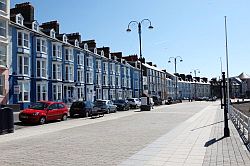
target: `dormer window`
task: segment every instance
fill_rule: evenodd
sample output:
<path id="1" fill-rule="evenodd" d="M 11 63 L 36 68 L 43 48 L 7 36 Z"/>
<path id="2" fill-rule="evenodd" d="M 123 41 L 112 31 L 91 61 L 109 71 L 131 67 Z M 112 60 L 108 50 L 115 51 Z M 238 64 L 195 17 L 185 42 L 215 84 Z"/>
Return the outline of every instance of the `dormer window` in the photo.
<path id="1" fill-rule="evenodd" d="M 7 10 L 7 5 L 6 1 L 8 0 L 0 0 L 0 10 L 6 12 Z"/>
<path id="2" fill-rule="evenodd" d="M 63 42 L 66 43 L 68 42 L 68 39 L 66 35 L 64 33 L 63 38 Z"/>
<path id="3" fill-rule="evenodd" d="M 38 28 L 39 26 L 37 21 L 34 21 L 32 24 L 32 28 L 33 30 L 38 32 Z"/>
<path id="4" fill-rule="evenodd" d="M 56 35 L 55 32 L 55 31 L 56 30 L 52 29 L 50 31 L 50 38 L 51 36 L 54 40 Z"/>
<path id="5" fill-rule="evenodd" d="M 88 50 L 88 44 L 86 42 L 84 45 L 84 49 L 87 50 Z"/>
<path id="6" fill-rule="evenodd" d="M 97 54 L 97 48 L 94 48 L 94 53 Z"/>
<path id="7" fill-rule="evenodd" d="M 77 40 L 75 40 L 75 46 L 78 47 L 79 47 L 79 41 Z"/>
<path id="8" fill-rule="evenodd" d="M 104 57 L 104 51 L 102 49 L 101 53 L 101 56 Z"/>
<path id="9" fill-rule="evenodd" d="M 16 17 L 16 23 L 23 26 L 23 23 L 24 19 L 22 15 L 21 14 L 17 14 Z"/>

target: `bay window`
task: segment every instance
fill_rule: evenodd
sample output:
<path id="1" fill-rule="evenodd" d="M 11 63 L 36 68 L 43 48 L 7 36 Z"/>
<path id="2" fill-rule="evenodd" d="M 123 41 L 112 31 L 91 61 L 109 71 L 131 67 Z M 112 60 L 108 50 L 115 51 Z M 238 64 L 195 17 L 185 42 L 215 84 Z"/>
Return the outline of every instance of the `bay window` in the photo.
<path id="1" fill-rule="evenodd" d="M 107 86 L 108 84 L 108 75 L 103 75 L 103 85 Z"/>
<path id="2" fill-rule="evenodd" d="M 103 64 L 104 69 L 103 67 L 103 70 L 107 72 L 108 70 L 108 64 L 109 63 L 105 62 Z"/>
<path id="3" fill-rule="evenodd" d="M 65 51 L 65 60 L 68 61 L 73 61 L 73 50 L 68 48 L 66 48 Z"/>
<path id="4" fill-rule="evenodd" d="M 73 74 L 73 66 L 71 65 L 66 65 L 65 68 L 66 79 L 64 80 L 69 81 L 74 81 Z"/>
<path id="5" fill-rule="evenodd" d="M 102 99 L 102 93 L 101 89 L 96 89 L 96 99 Z"/>
<path id="6" fill-rule="evenodd" d="M 20 102 L 29 102 L 30 100 L 30 82 L 28 81 L 18 81 L 18 85 L 20 86 L 20 92 L 18 100 Z"/>
<path id="7" fill-rule="evenodd" d="M 84 80 L 84 70 L 80 69 L 78 69 L 77 72 L 77 80 L 78 82 L 82 82 L 83 84 Z"/>
<path id="8" fill-rule="evenodd" d="M 96 60 L 96 66 L 97 70 L 101 70 L 101 60 Z"/>
<path id="9" fill-rule="evenodd" d="M 77 91 L 78 99 L 83 99 L 84 97 L 84 87 L 77 87 Z"/>
<path id="10" fill-rule="evenodd" d="M 96 74 L 96 83 L 97 85 L 101 85 L 101 74 Z"/>
<path id="11" fill-rule="evenodd" d="M 92 68 L 93 68 L 93 58 L 91 57 L 87 57 L 86 62 L 87 67 Z"/>
<path id="12" fill-rule="evenodd" d="M 52 66 L 52 79 L 57 80 L 62 80 L 62 64 L 60 63 L 53 63 Z"/>
<path id="13" fill-rule="evenodd" d="M 80 65 L 84 66 L 84 54 L 78 54 L 77 57 L 77 64 Z"/>
<path id="14" fill-rule="evenodd" d="M 18 31 L 18 36 L 17 34 L 18 38 L 18 46 L 22 47 L 29 48 L 29 34 L 25 32 L 21 31 Z"/>
<path id="15" fill-rule="evenodd" d="M 62 56 L 62 46 L 61 45 L 53 44 L 52 49 L 52 56 L 56 58 L 60 58 L 61 60 Z"/>
<path id="16" fill-rule="evenodd" d="M 37 83 L 37 101 L 45 100 L 49 100 L 47 98 L 48 95 L 47 94 L 47 84 L 45 83 Z"/>
<path id="17" fill-rule="evenodd" d="M 91 72 L 87 72 L 86 75 L 86 83 L 89 84 L 93 84 L 93 73 Z"/>
<path id="18" fill-rule="evenodd" d="M 37 41 L 37 50 L 38 52 L 47 53 L 47 43 L 45 39 L 38 38 Z"/>
<path id="19" fill-rule="evenodd" d="M 29 56 L 24 54 L 21 55 L 20 53 L 18 56 L 18 74 L 21 75 L 29 76 L 29 68 L 30 64 L 29 60 Z"/>
<path id="20" fill-rule="evenodd" d="M 46 60 L 42 59 L 38 59 L 37 62 L 37 77 L 47 78 L 45 77 L 47 77 L 46 72 L 47 71 Z"/>
<path id="21" fill-rule="evenodd" d="M 7 0 L 0 0 L 0 10 L 6 12 L 7 10 Z"/>
<path id="22" fill-rule="evenodd" d="M 7 22 L 4 20 L 0 19 L 0 36 L 4 37 L 8 36 L 6 35 L 7 33 L 7 27 L 6 29 L 7 25 L 6 27 Z"/>
<path id="23" fill-rule="evenodd" d="M 5 45 L 0 44 L 0 66 L 6 66 L 7 65 L 6 61 L 7 57 L 7 46 Z"/>
<path id="24" fill-rule="evenodd" d="M 62 100 L 62 85 L 60 84 L 53 84 L 53 85 L 52 89 L 53 93 L 52 97 L 53 95 L 53 101 L 58 101 Z"/>

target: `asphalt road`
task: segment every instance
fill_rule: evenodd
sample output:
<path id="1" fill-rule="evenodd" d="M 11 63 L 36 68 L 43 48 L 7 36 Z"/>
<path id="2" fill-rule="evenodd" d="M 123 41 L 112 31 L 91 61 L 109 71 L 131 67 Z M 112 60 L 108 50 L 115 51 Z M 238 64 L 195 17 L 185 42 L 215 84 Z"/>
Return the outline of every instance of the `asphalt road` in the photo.
<path id="1" fill-rule="evenodd" d="M 46 165 L 61 166 L 70 165 L 74 166 L 81 165 L 101 165 L 105 166 L 110 165 L 117 165 L 161 136 L 167 133 L 181 123 L 208 106 L 211 103 L 207 102 L 190 102 L 173 105 L 167 105 L 156 107 L 152 111 L 138 112 L 133 110 L 106 115 L 101 118 L 91 119 L 89 118 L 75 119 L 63 122 L 50 123 L 42 126 L 31 126 L 20 129 L 16 131 L 13 136 L 0 137 L 0 150 L 1 148 L 0 163 L 1 166 L 17 165 L 23 165 L 27 166 L 34 165 Z"/>

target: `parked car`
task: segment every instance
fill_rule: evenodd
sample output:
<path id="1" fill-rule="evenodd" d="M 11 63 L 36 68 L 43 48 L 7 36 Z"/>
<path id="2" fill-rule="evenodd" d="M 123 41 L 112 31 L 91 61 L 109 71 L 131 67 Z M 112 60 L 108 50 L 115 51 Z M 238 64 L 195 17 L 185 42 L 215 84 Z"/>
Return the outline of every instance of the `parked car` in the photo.
<path id="1" fill-rule="evenodd" d="M 131 99 L 127 99 L 130 105 L 130 108 L 139 108 L 141 106 L 141 102 L 140 99 L 136 98 L 129 98 Z"/>
<path id="2" fill-rule="evenodd" d="M 70 117 L 74 117 L 76 115 L 80 115 L 81 117 L 85 117 L 101 115 L 101 114 L 103 115 L 102 111 L 96 107 L 95 106 L 93 102 L 89 101 L 76 101 L 74 102 L 73 102 L 71 106 L 69 111 L 70 115 Z"/>
<path id="3" fill-rule="evenodd" d="M 96 100 L 94 104 L 96 105 L 94 106 L 100 109 L 100 111 L 101 111 L 108 114 L 112 112 L 116 112 L 117 110 L 117 106 L 113 104 L 114 103 L 110 100 Z"/>
<path id="4" fill-rule="evenodd" d="M 113 104 L 117 106 L 117 110 L 126 111 L 124 110 L 129 110 L 130 106 L 129 102 L 127 101 L 129 100 L 125 100 L 119 99 L 120 100 L 116 100 L 112 103 L 115 103 Z"/>
<path id="5" fill-rule="evenodd" d="M 19 113 L 19 119 L 21 122 L 32 123 L 38 123 L 42 125 L 43 124 L 49 121 L 61 119 L 62 121 L 67 120 L 68 110 L 67 106 L 62 102 L 43 101 L 38 101 L 40 102 L 35 103 L 28 108 L 24 110 Z"/>
<path id="6" fill-rule="evenodd" d="M 162 99 L 158 96 L 152 96 L 152 98 L 155 106 L 156 105 L 162 105 Z"/>

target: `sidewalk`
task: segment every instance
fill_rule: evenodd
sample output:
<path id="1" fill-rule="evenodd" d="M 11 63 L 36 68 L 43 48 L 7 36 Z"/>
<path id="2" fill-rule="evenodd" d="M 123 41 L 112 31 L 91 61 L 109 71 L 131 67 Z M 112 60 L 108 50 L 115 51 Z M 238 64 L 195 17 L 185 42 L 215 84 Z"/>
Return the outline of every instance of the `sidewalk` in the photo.
<path id="1" fill-rule="evenodd" d="M 224 127 L 223 114 L 223 110 L 221 110 L 217 101 L 215 103 L 206 108 L 181 124 L 170 132 L 164 135 L 125 161 L 120 164 L 120 166 L 134 165 L 139 166 L 141 165 L 146 166 L 177 166 L 182 165 L 199 166 L 218 165 L 222 166 L 250 165 L 250 153 L 248 152 L 231 121 L 229 121 L 229 126 L 231 135 L 227 138 L 223 138 Z"/>

